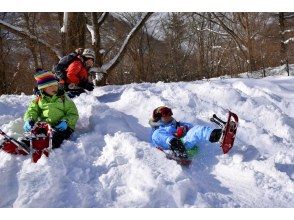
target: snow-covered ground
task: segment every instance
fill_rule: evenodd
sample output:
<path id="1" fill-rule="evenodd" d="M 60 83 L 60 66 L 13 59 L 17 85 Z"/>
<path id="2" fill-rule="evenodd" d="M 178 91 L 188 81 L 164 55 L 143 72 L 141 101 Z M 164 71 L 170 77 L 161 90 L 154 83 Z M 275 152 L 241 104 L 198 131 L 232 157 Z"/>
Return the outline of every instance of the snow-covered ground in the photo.
<path id="1" fill-rule="evenodd" d="M 42 157 L 37 164 L 32 163 L 29 156 L 14 156 L 0 151 L 0 207 L 294 207 L 294 128 L 294 76 L 275 76 L 261 79 L 216 79 L 191 82 L 167 83 L 158 82 L 154 84 L 148 83 L 119 86 L 109 86 L 97 88 L 89 94 L 84 94 L 74 99 L 80 115 L 76 131 L 70 140 L 64 142 L 61 148 L 53 151 L 49 158 Z M 150 143 L 150 131 L 148 120 L 154 108 L 161 105 L 166 105 L 172 107 L 175 119 L 198 124 L 214 126 L 209 120 L 213 113 L 226 118 L 227 108 L 239 115 L 240 122 L 234 148 L 225 156 L 217 144 L 202 144 L 196 158 L 189 169 L 180 167 L 176 162 L 165 159 L 163 153 L 153 148 Z M 4 95 L 0 97 L 0 128 L 9 134 L 18 137 L 22 132 L 23 121 L 22 117 L 32 96 Z"/>

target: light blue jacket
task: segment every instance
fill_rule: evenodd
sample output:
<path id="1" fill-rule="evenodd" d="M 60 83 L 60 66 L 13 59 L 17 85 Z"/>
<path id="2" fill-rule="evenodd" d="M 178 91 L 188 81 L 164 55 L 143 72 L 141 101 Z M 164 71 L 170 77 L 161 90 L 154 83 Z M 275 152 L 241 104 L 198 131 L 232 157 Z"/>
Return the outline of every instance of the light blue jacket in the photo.
<path id="1" fill-rule="evenodd" d="M 151 124 L 152 130 L 152 137 L 151 135 L 153 145 L 156 147 L 160 147 L 165 150 L 171 149 L 170 148 L 170 144 L 169 144 L 171 139 L 175 138 L 174 134 L 176 133 L 177 129 L 177 122 L 174 120 L 167 124 L 166 124 L 160 120 L 161 121 L 159 121 L 155 123 L 151 121 L 149 121 L 150 126 Z M 193 125 L 189 123 L 179 122 L 178 121 L 178 126 L 186 126 L 188 127 L 188 131 L 184 137 L 182 139 L 183 144 L 185 145 L 186 149 L 189 149 L 199 145 L 202 142 L 209 141 L 209 138 L 213 128 L 207 126 Z"/>

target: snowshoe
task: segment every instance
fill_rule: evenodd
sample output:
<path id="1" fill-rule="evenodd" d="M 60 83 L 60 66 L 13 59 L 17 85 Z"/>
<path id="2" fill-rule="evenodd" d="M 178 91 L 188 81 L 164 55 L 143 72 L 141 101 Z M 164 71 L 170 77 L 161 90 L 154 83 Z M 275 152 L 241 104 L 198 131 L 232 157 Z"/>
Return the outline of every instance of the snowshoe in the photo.
<path id="1" fill-rule="evenodd" d="M 165 155 L 167 159 L 176 161 L 179 165 L 186 167 L 189 167 L 192 162 L 192 161 L 198 152 L 198 147 L 196 146 L 192 148 L 187 150 L 185 156 L 179 155 L 178 155 L 174 152 L 170 150 L 164 151 L 161 147 L 157 147 L 158 150 L 162 151 Z"/>
<path id="2" fill-rule="evenodd" d="M 0 129 L 0 133 L 4 138 L 4 142 L 0 145 L 0 149 L 1 149 L 6 152 L 11 154 L 22 155 L 26 155 L 30 154 L 30 148 L 26 144 L 19 141 L 11 137 L 10 137 Z"/>
<path id="3" fill-rule="evenodd" d="M 228 153 L 233 146 L 237 130 L 238 122 L 238 116 L 234 113 L 230 111 L 229 112 L 227 122 L 225 122 L 219 118 L 214 114 L 212 119 L 211 117 L 211 121 L 217 124 L 223 128 L 223 132 L 221 137 L 220 140 L 221 147 L 223 151 L 224 154 Z"/>
<path id="4" fill-rule="evenodd" d="M 44 122 L 37 122 L 31 131 L 30 143 L 30 147 L 32 151 L 32 161 L 35 163 L 40 159 L 43 154 L 47 157 L 48 157 L 50 152 L 52 148 L 52 129 L 50 125 Z"/>
<path id="5" fill-rule="evenodd" d="M 179 164 L 186 167 L 190 167 L 189 166 L 192 162 L 193 161 L 186 156 L 182 156 L 176 155 L 176 154 L 172 152 L 173 153 L 164 153 L 166 154 L 166 158 L 172 160 L 174 160 Z"/>

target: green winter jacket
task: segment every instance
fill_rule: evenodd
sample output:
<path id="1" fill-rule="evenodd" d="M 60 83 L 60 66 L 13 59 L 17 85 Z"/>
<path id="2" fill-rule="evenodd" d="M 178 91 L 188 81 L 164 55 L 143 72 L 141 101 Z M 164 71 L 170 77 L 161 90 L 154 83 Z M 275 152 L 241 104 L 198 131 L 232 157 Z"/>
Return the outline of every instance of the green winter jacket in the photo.
<path id="1" fill-rule="evenodd" d="M 24 116 L 25 121 L 29 120 L 33 120 L 35 122 L 39 121 L 43 121 L 48 123 L 53 127 L 57 125 L 61 120 L 67 121 L 69 127 L 74 130 L 76 125 L 76 123 L 79 117 L 77 109 L 75 104 L 67 95 L 57 96 L 55 95 L 51 97 L 42 94 L 41 97 L 31 102 Z"/>

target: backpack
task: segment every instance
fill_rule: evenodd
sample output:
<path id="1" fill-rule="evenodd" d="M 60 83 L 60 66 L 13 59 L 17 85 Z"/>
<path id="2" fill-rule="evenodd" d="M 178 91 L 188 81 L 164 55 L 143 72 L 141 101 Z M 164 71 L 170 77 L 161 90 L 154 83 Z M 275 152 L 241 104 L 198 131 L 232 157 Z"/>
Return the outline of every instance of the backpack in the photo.
<path id="1" fill-rule="evenodd" d="M 67 74 L 66 75 L 66 70 L 70 64 L 74 61 L 78 59 L 79 58 L 77 58 L 79 54 L 77 52 L 73 52 L 61 58 L 59 62 L 54 66 L 53 71 L 55 75 L 59 80 L 60 81 L 62 80 L 63 82 L 66 78 Z"/>

